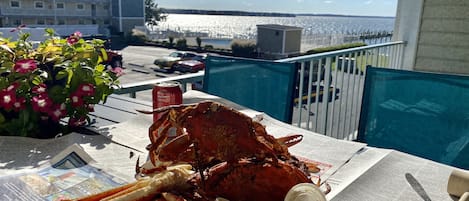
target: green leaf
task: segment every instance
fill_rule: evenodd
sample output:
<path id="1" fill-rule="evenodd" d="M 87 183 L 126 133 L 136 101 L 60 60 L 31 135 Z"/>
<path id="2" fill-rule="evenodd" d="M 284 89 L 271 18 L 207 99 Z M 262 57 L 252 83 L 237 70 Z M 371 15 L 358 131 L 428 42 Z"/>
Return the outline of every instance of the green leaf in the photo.
<path id="1" fill-rule="evenodd" d="M 74 74 L 73 69 L 69 68 L 66 69 L 66 70 L 68 74 L 67 83 L 68 84 L 70 84 Z"/>
<path id="2" fill-rule="evenodd" d="M 3 124 L 6 120 L 3 114 L 1 112 L 0 114 L 0 124 Z"/>
<path id="3" fill-rule="evenodd" d="M 19 40 L 21 41 L 25 41 L 30 37 L 31 33 L 23 33 L 19 35 Z"/>
<path id="4" fill-rule="evenodd" d="M 11 61 L 6 61 L 2 63 L 1 66 L 5 68 L 11 69 L 15 64 Z"/>
<path id="5" fill-rule="evenodd" d="M 0 49 L 1 48 L 13 54 L 14 53 L 8 46 L 3 44 L 4 45 L 0 45 Z"/>
<path id="6" fill-rule="evenodd" d="M 95 69 L 98 73 L 102 73 L 105 69 L 105 66 L 102 64 L 98 64 Z"/>
<path id="7" fill-rule="evenodd" d="M 59 80 L 66 78 L 68 76 L 68 72 L 65 68 L 64 70 L 59 71 L 56 76 L 56 79 Z"/>
<path id="8" fill-rule="evenodd" d="M 54 29 L 50 28 L 46 28 L 45 31 L 47 36 L 54 36 L 55 34 L 55 33 Z"/>
<path id="9" fill-rule="evenodd" d="M 63 86 L 55 85 L 49 89 L 49 96 L 53 101 L 57 103 L 61 103 L 65 102 L 65 101 L 67 97 L 66 91 Z"/>
<path id="10" fill-rule="evenodd" d="M 10 68 L 0 67 L 0 74 L 6 73 L 10 72 Z"/>
<path id="11" fill-rule="evenodd" d="M 34 85 L 38 85 L 44 82 L 42 78 L 40 77 L 42 76 L 36 75 L 38 76 L 34 76 L 32 80 L 32 82 Z"/>

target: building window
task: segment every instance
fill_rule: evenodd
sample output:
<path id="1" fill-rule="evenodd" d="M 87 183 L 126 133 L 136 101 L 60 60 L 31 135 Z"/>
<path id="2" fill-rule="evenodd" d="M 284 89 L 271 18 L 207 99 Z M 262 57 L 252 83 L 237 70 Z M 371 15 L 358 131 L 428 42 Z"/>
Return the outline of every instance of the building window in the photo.
<path id="1" fill-rule="evenodd" d="M 63 19 L 58 19 L 58 24 L 60 25 L 64 25 L 65 24 L 65 20 Z"/>
<path id="2" fill-rule="evenodd" d="M 44 8 L 44 5 L 42 1 L 35 1 L 34 4 L 35 8 L 42 9 Z"/>
<path id="3" fill-rule="evenodd" d="M 43 19 L 37 19 L 37 24 L 40 25 L 44 25 L 45 24 L 45 20 Z"/>
<path id="4" fill-rule="evenodd" d="M 103 6 L 104 11 L 105 10 L 109 10 L 109 5 L 107 4 Z"/>
<path id="5" fill-rule="evenodd" d="M 65 4 L 61 2 L 60 3 L 56 3 L 56 8 L 59 9 L 64 9 L 65 8 Z"/>
<path id="6" fill-rule="evenodd" d="M 78 24 L 82 25 L 85 24 L 84 20 L 83 19 L 79 19 L 78 22 Z"/>
<path id="7" fill-rule="evenodd" d="M 14 21 L 14 25 L 18 26 L 22 24 L 22 23 L 21 19 L 15 19 Z"/>
<path id="8" fill-rule="evenodd" d="M 15 8 L 20 8 L 20 2 L 18 1 L 10 1 L 10 7 Z"/>
<path id="9" fill-rule="evenodd" d="M 77 4 L 76 6 L 77 10 L 84 10 L 84 4 Z"/>

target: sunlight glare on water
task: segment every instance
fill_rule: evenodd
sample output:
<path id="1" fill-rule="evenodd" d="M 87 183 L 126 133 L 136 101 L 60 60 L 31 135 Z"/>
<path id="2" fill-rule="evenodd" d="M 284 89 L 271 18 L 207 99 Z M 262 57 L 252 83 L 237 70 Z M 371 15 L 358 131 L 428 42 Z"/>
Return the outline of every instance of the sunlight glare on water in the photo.
<path id="1" fill-rule="evenodd" d="M 206 38 L 239 39 L 247 39 L 251 40 L 256 39 L 257 33 L 257 29 L 256 25 L 263 24 L 276 24 L 300 27 L 303 28 L 302 39 L 302 44 L 306 47 L 315 47 L 320 46 L 333 45 L 350 42 L 356 42 L 359 35 L 366 32 L 371 33 L 385 32 L 392 33 L 394 26 L 394 18 L 388 17 L 367 17 L 333 16 L 308 16 L 286 17 L 241 16 L 217 15 L 169 14 L 166 21 L 162 22 L 156 27 L 153 30 L 159 34 L 160 38 L 165 38 L 172 33 L 184 33 L 186 37 L 193 37 L 198 36 Z M 347 42 L 347 36 L 353 36 L 356 38 Z M 390 40 L 390 36 L 386 39 Z"/>
<path id="2" fill-rule="evenodd" d="M 198 15 L 176 14 L 169 14 L 166 21 L 161 23 L 158 27 L 163 28 L 178 28 L 182 30 L 201 31 L 215 31 L 229 36 L 237 33 L 241 35 L 251 35 L 256 33 L 256 25 L 261 24 L 277 24 L 301 27 L 304 28 L 304 32 L 307 32 L 315 34 L 324 34 L 328 33 L 333 34 L 338 34 L 350 32 L 377 31 L 392 31 L 394 26 L 394 18 L 362 17 L 309 16 L 287 17 L 270 17 L 248 16 L 236 16 L 214 15 Z"/>

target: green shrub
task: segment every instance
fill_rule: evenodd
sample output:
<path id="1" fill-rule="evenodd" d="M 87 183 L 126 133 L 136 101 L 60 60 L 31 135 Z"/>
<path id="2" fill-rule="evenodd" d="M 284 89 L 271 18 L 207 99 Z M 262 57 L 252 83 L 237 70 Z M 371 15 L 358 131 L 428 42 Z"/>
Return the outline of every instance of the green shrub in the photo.
<path id="1" fill-rule="evenodd" d="M 356 43 L 351 43 L 334 46 L 325 47 L 317 48 L 310 50 L 307 51 L 306 54 L 313 54 L 325 52 L 340 50 L 345 49 L 357 47 L 366 46 L 366 43 L 358 42 Z"/>
<path id="2" fill-rule="evenodd" d="M 231 48 L 233 56 L 244 57 L 252 57 L 255 53 L 256 48 L 256 44 L 252 43 L 253 42 L 241 41 L 235 41 L 231 43 Z"/>
<path id="3" fill-rule="evenodd" d="M 186 49 L 187 47 L 187 40 L 184 38 L 180 38 L 182 39 L 178 39 L 176 42 L 176 48 L 179 49 Z"/>
<path id="4" fill-rule="evenodd" d="M 169 36 L 168 40 L 169 38 L 169 47 L 173 47 L 174 43 L 174 37 L 173 36 Z"/>
<path id="5" fill-rule="evenodd" d="M 204 49 L 209 50 L 213 50 L 214 49 L 213 45 L 208 44 L 204 46 Z"/>
<path id="6" fill-rule="evenodd" d="M 135 29 L 133 29 L 131 33 L 127 34 L 126 40 L 128 44 L 141 45 L 142 45 L 147 41 L 147 37 L 146 37 L 145 33 Z"/>

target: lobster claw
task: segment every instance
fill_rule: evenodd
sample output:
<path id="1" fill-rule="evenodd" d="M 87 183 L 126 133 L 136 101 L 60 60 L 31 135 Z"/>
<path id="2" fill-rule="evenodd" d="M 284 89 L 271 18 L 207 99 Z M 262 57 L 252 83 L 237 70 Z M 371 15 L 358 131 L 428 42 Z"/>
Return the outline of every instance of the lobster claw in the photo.
<path id="1" fill-rule="evenodd" d="M 180 161 L 193 161 L 194 159 L 193 149 L 189 148 L 192 143 L 189 138 L 189 134 L 185 134 L 178 136 L 170 141 L 165 145 L 162 145 L 158 150 L 158 159 L 162 161 L 170 161 L 176 158 Z"/>
<path id="2" fill-rule="evenodd" d="M 294 146 L 295 145 L 302 141 L 303 137 L 303 135 L 302 135 L 294 134 L 296 135 L 291 135 L 283 137 L 277 138 L 277 141 L 281 144 L 286 145 L 288 147 Z"/>

